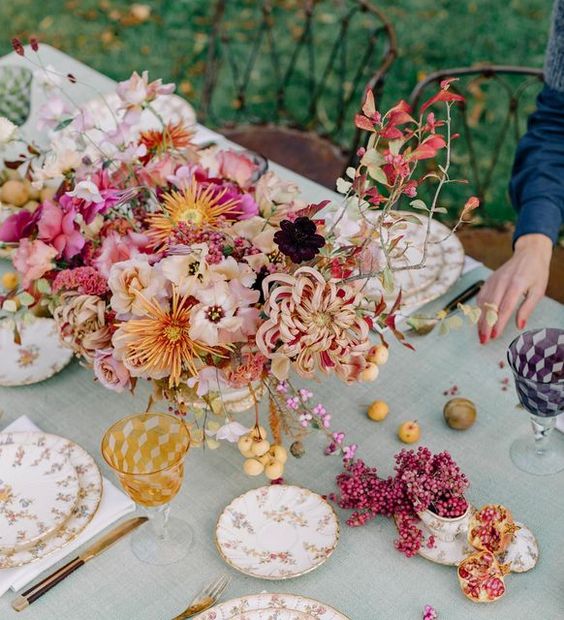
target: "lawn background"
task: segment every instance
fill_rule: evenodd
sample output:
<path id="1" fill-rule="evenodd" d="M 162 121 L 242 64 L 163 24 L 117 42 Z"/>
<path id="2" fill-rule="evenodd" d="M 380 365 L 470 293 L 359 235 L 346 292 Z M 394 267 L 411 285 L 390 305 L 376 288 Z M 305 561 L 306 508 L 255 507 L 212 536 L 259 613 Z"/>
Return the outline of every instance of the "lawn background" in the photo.
<path id="1" fill-rule="evenodd" d="M 115 79 L 124 79 L 134 70 L 148 69 L 152 76 L 178 83 L 180 93 L 197 105 L 204 67 L 206 46 L 213 8 L 213 0 L 143 0 L 152 10 L 151 18 L 139 24 L 130 18 L 130 2 L 119 0 L 0 0 L 0 55 L 10 52 L 10 38 L 15 35 L 25 38 L 32 34 Z M 387 79 L 383 107 L 402 97 L 406 98 L 417 81 L 427 73 L 439 69 L 485 62 L 542 67 L 547 39 L 551 6 L 550 0 L 373 0 L 386 14 L 396 28 L 399 44 L 399 56 Z M 513 218 L 506 191 L 513 146 L 503 157 L 488 203 L 486 223 L 499 223 Z M 228 0 L 237 7 L 240 19 L 252 14 L 253 0 Z M 480 138 L 482 148 L 487 152 L 489 138 L 487 133 Z M 295 5 L 298 0 L 276 0 L 281 4 Z M 532 97 L 526 104 L 528 112 L 534 108 Z"/>

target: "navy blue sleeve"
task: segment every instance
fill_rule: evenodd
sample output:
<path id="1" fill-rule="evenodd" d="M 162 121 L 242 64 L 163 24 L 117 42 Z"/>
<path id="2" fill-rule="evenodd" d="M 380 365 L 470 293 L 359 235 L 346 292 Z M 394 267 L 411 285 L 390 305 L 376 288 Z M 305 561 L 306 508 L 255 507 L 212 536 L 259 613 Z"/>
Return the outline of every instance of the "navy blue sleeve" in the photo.
<path id="1" fill-rule="evenodd" d="M 560 228 L 564 219 L 564 92 L 555 90 L 545 85 L 537 100 L 537 109 L 529 118 L 527 133 L 520 140 L 517 150 L 510 185 L 511 200 L 518 213 L 518 219 L 514 239 L 526 234 L 541 233 L 547 236 L 556 244 Z"/>

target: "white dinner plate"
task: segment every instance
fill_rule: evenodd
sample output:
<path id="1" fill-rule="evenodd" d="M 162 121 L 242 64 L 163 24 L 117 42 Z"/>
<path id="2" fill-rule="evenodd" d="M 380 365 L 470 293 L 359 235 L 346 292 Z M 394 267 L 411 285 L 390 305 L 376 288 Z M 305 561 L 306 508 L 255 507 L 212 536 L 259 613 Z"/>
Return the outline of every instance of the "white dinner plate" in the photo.
<path id="1" fill-rule="evenodd" d="M 79 485 L 77 473 L 66 455 L 39 446 L 14 443 L 9 445 L 0 445 L 0 551 L 6 553 L 12 550 L 24 548 L 48 536 L 61 526 L 70 516 L 74 507 L 78 501 Z"/>
<path id="2" fill-rule="evenodd" d="M 349 620 L 346 616 L 332 607 L 308 597 L 299 595 L 276 593 L 263 593 L 261 594 L 244 596 L 224 602 L 197 616 L 195 620 L 232 620 L 236 618 L 245 618 L 245 614 L 258 610 L 270 610 L 271 618 L 278 619 L 276 613 L 290 611 L 304 613 L 315 620 Z"/>
<path id="3" fill-rule="evenodd" d="M 339 536 L 339 523 L 333 508 L 319 495 L 309 490 L 294 486 L 272 485 L 249 491 L 233 500 L 220 516 L 216 528 L 216 542 L 222 558 L 234 568 L 248 575 L 264 579 L 278 580 L 296 577 L 309 572 L 324 563 L 335 549 Z"/>
<path id="4" fill-rule="evenodd" d="M 79 485 L 78 501 L 75 505 L 69 518 L 57 529 L 48 536 L 22 549 L 15 549 L 5 552 L 0 550 L 0 568 L 9 568 L 24 565 L 40 559 L 59 549 L 69 542 L 75 539 L 91 520 L 98 509 L 102 493 L 102 479 L 100 471 L 94 459 L 82 448 L 70 440 L 54 435 L 38 432 L 2 432 L 0 436 L 0 446 L 14 445 L 36 446 L 44 450 L 67 457 L 77 474 Z"/>
<path id="5" fill-rule="evenodd" d="M 274 608 L 270 607 L 270 608 L 252 610 L 236 614 L 229 620 L 315 620 L 315 617 L 305 612 L 288 609 Z"/>
<path id="6" fill-rule="evenodd" d="M 33 384 L 49 378 L 62 370 L 72 360 L 73 352 L 61 344 L 55 321 L 47 318 L 37 318 L 28 323 L 19 323 L 18 328 L 21 338 L 21 344 L 15 344 L 14 339 L 13 329 L 9 321 L 0 323 L 0 386 L 17 386 Z"/>

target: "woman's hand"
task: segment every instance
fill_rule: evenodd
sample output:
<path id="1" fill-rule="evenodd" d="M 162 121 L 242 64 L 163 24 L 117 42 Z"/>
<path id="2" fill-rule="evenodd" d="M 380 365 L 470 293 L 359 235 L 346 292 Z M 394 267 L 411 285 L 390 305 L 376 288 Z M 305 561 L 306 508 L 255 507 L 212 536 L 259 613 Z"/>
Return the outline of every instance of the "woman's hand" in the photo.
<path id="1" fill-rule="evenodd" d="M 494 339 L 501 335 L 510 317 L 517 306 L 516 322 L 518 329 L 523 329 L 528 319 L 539 301 L 543 296 L 547 287 L 552 250 L 552 241 L 544 234 L 529 234 L 519 237 L 516 242 L 513 255 L 509 260 L 490 276 L 479 294 L 477 302 L 482 309 L 482 314 L 477 326 L 481 344 L 487 343 L 490 338 Z M 487 303 L 498 310 L 498 318 L 496 324 L 492 327 L 487 324 L 486 317 Z"/>

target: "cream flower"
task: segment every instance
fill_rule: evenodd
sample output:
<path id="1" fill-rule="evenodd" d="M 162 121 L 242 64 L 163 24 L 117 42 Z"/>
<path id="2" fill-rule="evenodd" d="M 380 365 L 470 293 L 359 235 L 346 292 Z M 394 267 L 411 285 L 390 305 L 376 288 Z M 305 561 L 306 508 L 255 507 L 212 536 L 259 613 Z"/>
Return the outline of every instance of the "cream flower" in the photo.
<path id="1" fill-rule="evenodd" d="M 298 185 L 281 179 L 273 172 L 269 171 L 260 178 L 256 185 L 255 198 L 258 205 L 260 214 L 274 224 L 278 223 L 289 214 L 305 208 L 306 203 L 299 199 L 300 189 Z"/>
<path id="2" fill-rule="evenodd" d="M 256 279 L 256 275 L 250 267 L 244 263 L 239 263 L 232 257 L 227 257 L 220 262 L 209 266 L 207 272 L 207 278 L 213 280 L 220 279 L 228 281 L 238 281 L 245 287 L 251 287 Z"/>
<path id="3" fill-rule="evenodd" d="M 161 261 L 159 265 L 164 276 L 177 287 L 179 294 L 183 296 L 192 294 L 194 290 L 201 287 L 201 281 L 204 275 L 206 269 L 205 256 L 207 255 L 208 249 L 205 244 L 194 244 L 188 254 L 183 254 L 168 256 Z"/>
<path id="4" fill-rule="evenodd" d="M 286 378 L 291 363 L 302 377 L 313 378 L 317 369 L 327 374 L 333 371 L 344 380 L 353 381 L 366 366 L 366 355 L 371 346 L 369 338 L 369 325 L 358 312 L 364 297 L 351 286 L 332 281 L 327 282 L 319 272 L 309 267 L 301 267 L 293 275 L 278 273 L 266 278 L 263 285 L 266 301 L 264 310 L 270 316 L 259 328 L 256 335 L 257 346 L 262 353 L 273 361 L 272 371 L 280 379 Z M 278 285 L 269 293 L 269 289 L 272 284 Z"/>
<path id="5" fill-rule="evenodd" d="M 106 302 L 95 295 L 82 295 L 75 292 L 66 292 L 61 295 L 60 305 L 55 309 L 54 316 L 62 342 L 89 363 L 93 362 L 97 350 L 106 348 L 110 345 L 111 338 L 109 326 L 106 322 Z"/>
<path id="6" fill-rule="evenodd" d="M 197 291 L 196 296 L 200 303 L 192 309 L 190 317 L 191 326 L 189 333 L 191 339 L 200 341 L 210 346 L 215 346 L 219 344 L 227 344 L 233 342 L 232 334 L 242 327 L 242 318 L 235 316 L 238 306 L 238 300 L 231 290 L 227 283 L 220 281 L 215 281 L 207 288 Z"/>
<path id="7" fill-rule="evenodd" d="M 6 144 L 13 140 L 17 131 L 18 127 L 8 119 L 5 117 L 0 117 L 0 145 Z"/>
<path id="8" fill-rule="evenodd" d="M 138 294 L 142 293 L 145 298 L 159 300 L 167 296 L 166 280 L 159 266 L 151 266 L 146 255 L 139 254 L 133 259 L 116 263 L 111 267 L 108 284 L 112 294 L 110 302 L 112 308 L 120 319 L 127 319 L 133 316 L 143 316 L 143 306 Z"/>

